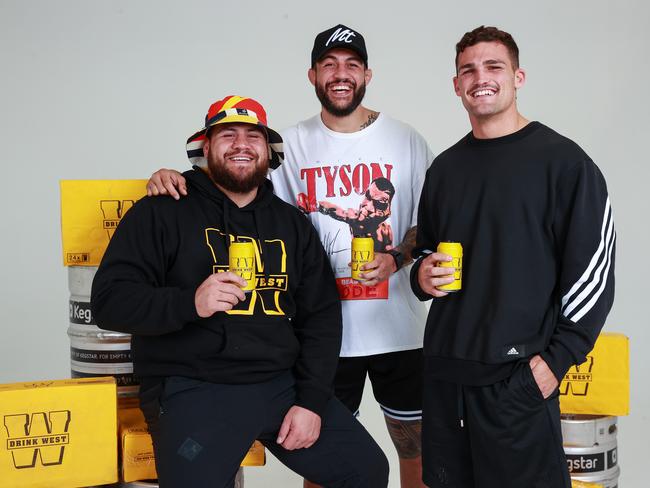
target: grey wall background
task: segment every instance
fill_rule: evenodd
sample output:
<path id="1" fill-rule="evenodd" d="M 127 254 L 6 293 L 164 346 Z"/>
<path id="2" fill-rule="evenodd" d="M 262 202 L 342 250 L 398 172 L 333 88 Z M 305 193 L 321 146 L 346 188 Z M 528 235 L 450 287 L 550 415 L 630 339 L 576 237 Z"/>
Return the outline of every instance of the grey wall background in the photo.
<path id="1" fill-rule="evenodd" d="M 272 127 L 283 128 L 320 110 L 306 75 L 314 34 L 341 21 L 363 32 L 366 38 L 374 74 L 365 105 L 406 121 L 422 133 L 437 154 L 470 130 L 466 114 L 452 89 L 454 45 L 463 33 L 481 24 L 496 25 L 512 33 L 519 44 L 529 81 L 519 94 L 519 109 L 530 119 L 542 121 L 578 142 L 597 162 L 608 180 L 618 228 L 617 298 L 606 329 L 626 333 L 631 339 L 632 413 L 619 421 L 619 451 L 622 487 L 645 487 L 648 424 L 650 367 L 645 357 L 650 342 L 645 293 L 650 243 L 647 215 L 649 208 L 646 140 L 649 135 L 647 82 L 650 78 L 648 58 L 650 6 L 641 0 L 540 2 L 480 1 L 319 2 L 280 0 L 274 2 L 77 0 L 0 0 L 0 160 L 3 168 L 0 198 L 3 270 L 0 288 L 0 383 L 66 377 L 69 373 L 69 342 L 67 336 L 67 276 L 61 262 L 58 180 L 143 178 L 159 167 L 187 168 L 183 142 L 201 124 L 209 103 L 228 94 L 252 95 L 266 105 Z M 376 405 L 365 395 L 362 419 L 392 457 L 391 487 L 398 487 L 395 456 Z M 299 486 L 298 479 L 272 461 L 268 468 L 247 470 L 248 486 Z"/>

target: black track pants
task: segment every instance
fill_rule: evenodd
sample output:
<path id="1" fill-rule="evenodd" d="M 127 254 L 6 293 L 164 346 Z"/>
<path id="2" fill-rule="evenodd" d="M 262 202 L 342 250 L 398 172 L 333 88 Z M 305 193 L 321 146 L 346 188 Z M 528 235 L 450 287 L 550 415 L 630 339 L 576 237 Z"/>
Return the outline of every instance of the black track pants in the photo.
<path id="1" fill-rule="evenodd" d="M 388 464 L 383 452 L 363 427 L 339 401 L 332 398 L 323 413 L 320 437 L 314 445 L 308 449 L 286 450 L 276 443 L 277 433 L 286 413 L 296 400 L 293 376 L 287 373 L 265 383 L 242 385 L 214 384 L 182 377 L 171 377 L 151 388 L 143 387 L 141 393 L 141 405 L 153 437 L 157 471 L 161 488 L 225 488 L 233 486 L 234 477 L 241 461 L 255 439 L 259 439 L 281 462 L 300 475 L 325 487 L 340 488 L 385 488 L 388 482 Z"/>

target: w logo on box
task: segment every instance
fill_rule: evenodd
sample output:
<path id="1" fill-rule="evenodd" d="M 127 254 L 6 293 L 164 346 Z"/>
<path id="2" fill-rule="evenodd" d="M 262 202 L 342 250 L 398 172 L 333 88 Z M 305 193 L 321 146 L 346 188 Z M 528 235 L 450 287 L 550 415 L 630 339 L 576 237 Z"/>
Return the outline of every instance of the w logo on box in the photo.
<path id="1" fill-rule="evenodd" d="M 565 375 L 564 380 L 560 386 L 560 394 L 563 395 L 571 394 L 577 396 L 586 396 L 588 391 L 589 385 L 592 380 L 592 370 L 594 362 L 593 356 L 587 356 L 587 360 L 583 363 L 579 365 L 571 367 Z"/>
<path id="2" fill-rule="evenodd" d="M 134 200 L 100 200 L 100 207 L 103 214 L 103 228 L 107 231 L 109 239 L 111 239 L 120 221 L 124 215 L 134 204 Z"/>
<path id="3" fill-rule="evenodd" d="M 60 465 L 63 461 L 65 447 L 69 442 L 68 428 L 71 420 L 71 411 L 65 411 L 41 412 L 20 414 L 4 416 L 4 423 L 7 434 L 7 450 L 12 453 L 15 469 L 34 468 L 37 464 L 38 459 L 43 466 Z"/>

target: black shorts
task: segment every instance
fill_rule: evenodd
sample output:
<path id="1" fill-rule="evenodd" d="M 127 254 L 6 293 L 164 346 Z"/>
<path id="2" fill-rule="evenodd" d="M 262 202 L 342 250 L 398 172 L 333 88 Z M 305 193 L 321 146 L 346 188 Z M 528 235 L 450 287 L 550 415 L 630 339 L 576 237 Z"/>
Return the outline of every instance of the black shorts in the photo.
<path id="1" fill-rule="evenodd" d="M 570 488 L 570 481 L 562 443 L 558 390 L 545 400 L 536 383 L 527 361 L 522 361 L 514 369 L 510 377 L 489 386 L 460 385 L 425 377 L 422 437 L 423 481 L 431 488 Z"/>
<path id="2" fill-rule="evenodd" d="M 368 356 L 354 357 L 340 357 L 335 380 L 335 394 L 350 411 L 357 415 L 367 374 L 371 382 L 374 396 L 386 416 L 399 420 L 420 420 L 422 416 L 422 389 L 423 355 L 422 349 L 415 349 Z"/>

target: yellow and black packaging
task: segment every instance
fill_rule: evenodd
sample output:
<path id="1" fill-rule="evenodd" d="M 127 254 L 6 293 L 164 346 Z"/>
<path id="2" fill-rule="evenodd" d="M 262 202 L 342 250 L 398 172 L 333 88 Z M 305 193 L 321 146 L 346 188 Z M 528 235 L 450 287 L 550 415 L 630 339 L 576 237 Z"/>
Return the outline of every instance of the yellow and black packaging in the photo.
<path id="1" fill-rule="evenodd" d="M 363 273 L 362 266 L 374 260 L 374 241 L 372 237 L 354 236 L 352 240 L 351 249 L 351 278 L 357 281 L 364 281 L 366 280 L 359 275 Z"/>
<path id="2" fill-rule="evenodd" d="M 3 424 L 0 430 L 0 486 L 18 488 L 82 487 L 117 482 L 117 453 L 116 386 L 114 378 L 90 378 L 6 384 L 0 386 L 0 414 Z"/>
<path id="3" fill-rule="evenodd" d="M 247 282 L 246 286 L 242 288 L 245 291 L 251 291 L 255 289 L 256 285 L 256 247 L 252 241 L 232 242 L 229 246 L 229 271 L 243 278 Z"/>
<path id="4" fill-rule="evenodd" d="M 587 355 L 587 359 L 584 363 L 570 368 L 560 386 L 560 406 L 562 414 L 579 414 L 621 416 L 629 415 L 629 340 L 625 335 L 617 333 L 601 333 L 592 351 Z"/>
<path id="5" fill-rule="evenodd" d="M 60 184 L 61 196 L 61 219 L 63 250 L 63 262 L 65 266 L 98 266 L 110 239 L 121 219 L 137 200 L 146 195 L 146 180 L 62 180 Z"/>
<path id="6" fill-rule="evenodd" d="M 571 482 L 571 488 L 603 488 L 603 485 L 598 483 L 585 482 L 577 480 L 572 479 Z"/>
<path id="7" fill-rule="evenodd" d="M 122 471 L 122 480 L 126 482 L 157 478 L 154 453 L 151 437 L 147 430 L 147 427 L 142 413 L 139 408 L 125 408 L 118 410 L 120 445 L 121 449 Z"/>
<path id="8" fill-rule="evenodd" d="M 122 467 L 122 481 L 129 482 L 157 478 L 154 454 L 151 437 L 148 432 L 144 416 L 139 408 L 128 408 L 118 410 Z M 261 466 L 265 464 L 265 450 L 263 445 L 256 440 L 242 462 L 241 466 Z"/>
<path id="9" fill-rule="evenodd" d="M 448 284 L 437 286 L 438 289 L 449 293 L 461 291 L 462 287 L 463 250 L 461 243 L 447 241 L 443 242 L 440 242 L 437 247 L 437 252 L 449 255 L 453 259 L 448 262 L 439 262 L 436 266 L 454 268 L 453 275 L 454 281 Z"/>

